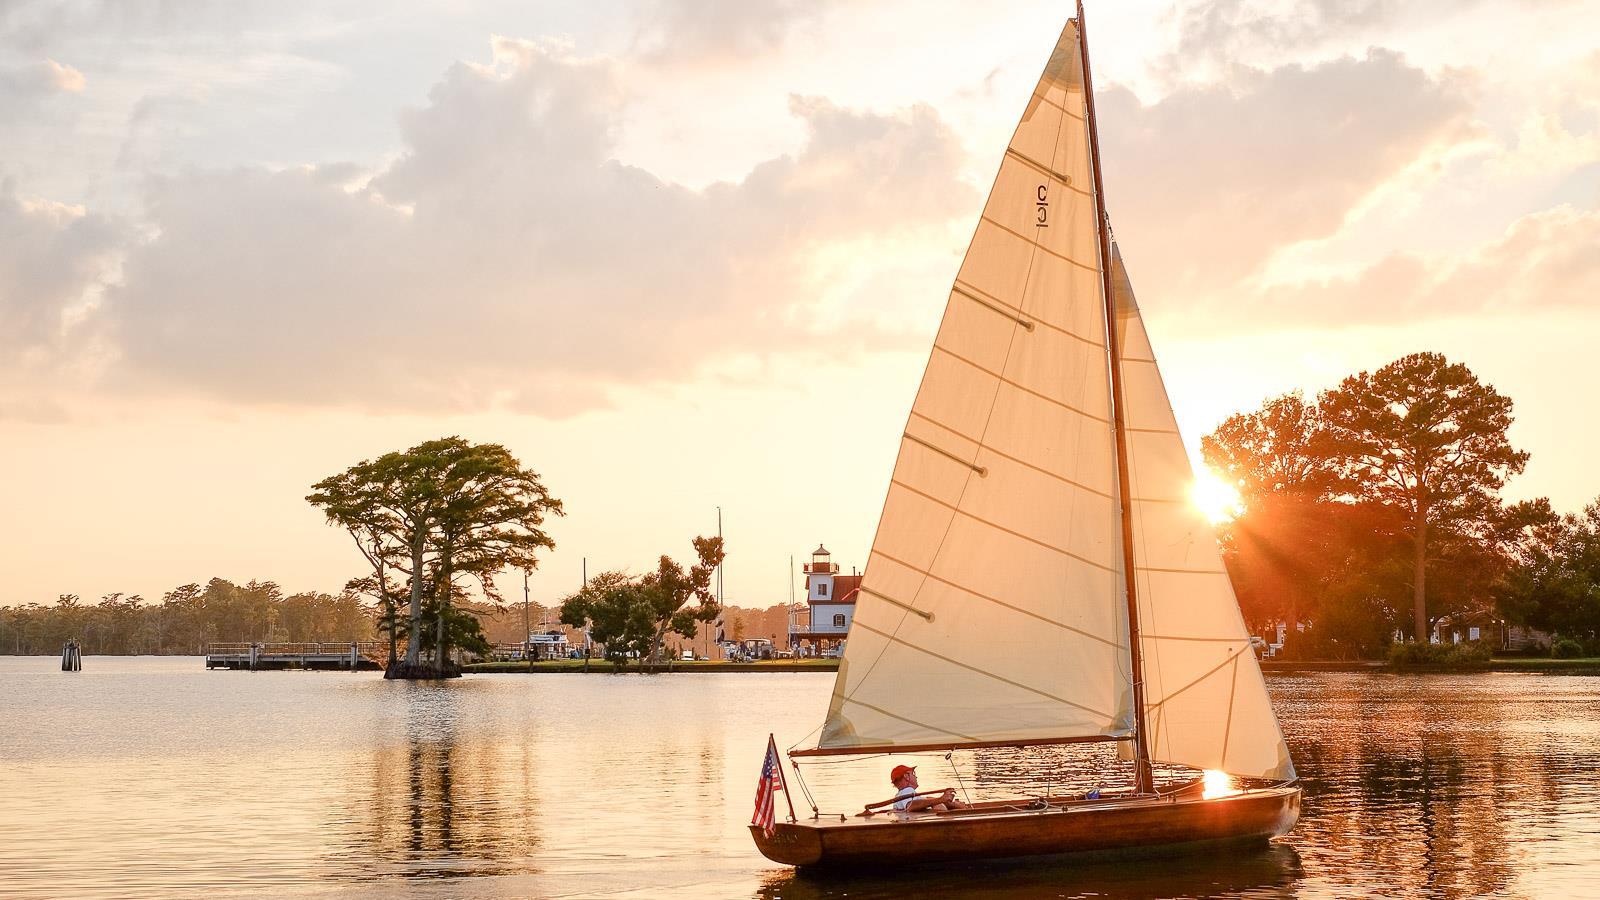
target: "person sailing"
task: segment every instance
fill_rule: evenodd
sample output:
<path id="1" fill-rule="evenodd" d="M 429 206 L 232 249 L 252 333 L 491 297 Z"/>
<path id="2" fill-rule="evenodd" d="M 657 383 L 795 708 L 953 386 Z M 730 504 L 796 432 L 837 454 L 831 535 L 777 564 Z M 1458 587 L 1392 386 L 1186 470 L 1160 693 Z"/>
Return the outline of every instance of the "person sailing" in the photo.
<path id="1" fill-rule="evenodd" d="M 893 805 L 894 811 L 903 813 L 947 810 L 967 808 L 967 804 L 955 798 L 955 790 L 947 788 L 941 793 L 933 793 L 923 796 L 918 796 L 918 780 L 915 766 L 897 765 L 890 772 L 891 783 L 898 789 Z"/>

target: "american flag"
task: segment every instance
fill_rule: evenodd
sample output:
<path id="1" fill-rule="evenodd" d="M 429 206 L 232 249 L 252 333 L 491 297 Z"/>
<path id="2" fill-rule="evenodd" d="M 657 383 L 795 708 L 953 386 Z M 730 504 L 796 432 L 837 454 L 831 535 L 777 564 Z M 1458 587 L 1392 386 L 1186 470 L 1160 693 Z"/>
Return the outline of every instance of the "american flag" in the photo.
<path id="1" fill-rule="evenodd" d="M 755 801 L 755 808 L 751 824 L 760 826 L 765 836 L 771 837 L 775 829 L 775 817 L 774 806 L 775 794 L 782 789 L 780 761 L 773 737 L 769 734 L 769 742 L 758 785 Z"/>

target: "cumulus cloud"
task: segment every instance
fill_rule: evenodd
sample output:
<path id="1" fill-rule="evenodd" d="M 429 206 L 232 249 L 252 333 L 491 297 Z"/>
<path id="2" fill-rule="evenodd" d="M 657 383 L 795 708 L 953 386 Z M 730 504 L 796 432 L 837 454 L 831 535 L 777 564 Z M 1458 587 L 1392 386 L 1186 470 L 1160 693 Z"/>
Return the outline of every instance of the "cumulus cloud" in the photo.
<path id="1" fill-rule="evenodd" d="M 121 353 L 121 383 L 182 389 L 230 400 L 416 409 L 514 407 L 561 414 L 602 401 L 609 384 L 686 377 L 712 356 L 784 349 L 806 328 L 797 315 L 820 292 L 807 259 L 835 242 L 914 229 L 973 206 L 972 189 L 956 178 L 963 156 L 958 140 L 929 108 L 881 116 L 802 97 L 790 103 L 809 135 L 798 153 L 764 161 L 741 180 L 692 190 L 615 161 L 612 153 L 627 92 L 611 61 L 579 58 L 557 44 L 500 40 L 493 65 L 457 64 L 434 88 L 426 105 L 402 116 L 405 153 L 366 182 L 326 168 L 198 170 L 153 180 L 145 202 L 157 237 L 129 251 L 122 283 L 107 295 L 105 322 Z"/>
<path id="2" fill-rule="evenodd" d="M 1470 102 L 1461 86 L 1429 76 L 1393 52 L 1373 49 L 1363 58 L 1342 58 L 1314 66 L 1289 65 L 1270 70 L 1239 70 L 1228 84 L 1185 86 L 1146 106 L 1127 90 L 1113 89 L 1103 96 L 1101 111 L 1109 209 L 1123 237 L 1136 237 L 1138 250 L 1130 254 L 1142 290 L 1185 301 L 1212 299 L 1254 272 L 1277 248 L 1334 233 L 1361 200 L 1438 143 L 1461 138 L 1470 123 Z"/>
<path id="3" fill-rule="evenodd" d="M 1560 308 L 1593 310 L 1600 300 L 1600 212 L 1564 205 L 1521 217 L 1496 239 L 1458 253 L 1429 258 L 1403 252 L 1390 255 L 1353 275 L 1304 283 L 1262 287 L 1238 298 L 1245 307 L 1271 308 L 1273 319 L 1282 325 L 1312 324 L 1324 327 L 1380 321 L 1396 324 L 1432 316 L 1527 312 Z"/>
<path id="4" fill-rule="evenodd" d="M 13 362 L 42 361 L 66 343 L 74 326 L 89 315 L 108 279 L 114 276 L 117 259 L 128 234 L 124 226 L 78 207 L 18 197 L 12 182 L 0 182 L 0 352 Z"/>

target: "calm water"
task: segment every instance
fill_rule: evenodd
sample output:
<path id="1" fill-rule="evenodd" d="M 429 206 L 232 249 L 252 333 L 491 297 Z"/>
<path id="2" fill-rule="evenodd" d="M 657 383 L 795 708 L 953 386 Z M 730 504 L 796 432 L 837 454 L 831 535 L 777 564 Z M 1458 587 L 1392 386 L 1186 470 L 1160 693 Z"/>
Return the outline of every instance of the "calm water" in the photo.
<path id="1" fill-rule="evenodd" d="M 776 731 L 781 748 L 800 740 L 820 721 L 833 676 L 814 674 L 622 676 L 473 676 L 443 685 L 388 684 L 373 674 L 205 672 L 199 658 L 88 658 L 83 673 L 63 674 L 54 659 L 0 657 L 0 897 L 276 896 L 868 898 L 910 896 L 981 897 L 1600 897 L 1600 679 L 1586 677 L 1315 675 L 1275 678 L 1270 684 L 1307 790 L 1301 823 L 1287 839 L 1263 852 L 1181 862 L 1137 862 L 1088 866 L 984 865 L 885 879 L 799 877 L 760 858 L 744 832 L 767 732 Z M 1104 777 L 1105 758 L 1043 749 L 972 760 L 921 757 L 924 784 L 960 783 L 975 797 L 997 796 L 1041 778 L 1091 783 Z M 807 779 L 824 810 L 850 810 L 885 796 L 887 760 L 818 765 Z"/>

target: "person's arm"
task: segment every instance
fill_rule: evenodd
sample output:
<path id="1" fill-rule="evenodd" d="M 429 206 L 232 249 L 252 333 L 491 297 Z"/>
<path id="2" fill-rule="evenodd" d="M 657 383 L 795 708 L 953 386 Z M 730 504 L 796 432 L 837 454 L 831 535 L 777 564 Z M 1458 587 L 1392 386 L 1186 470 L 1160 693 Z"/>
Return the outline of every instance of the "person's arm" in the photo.
<path id="1" fill-rule="evenodd" d="M 949 802 L 954 799 L 954 789 L 946 789 L 942 794 L 917 798 L 910 801 L 906 808 L 906 812 L 914 812 L 923 811 Z"/>

